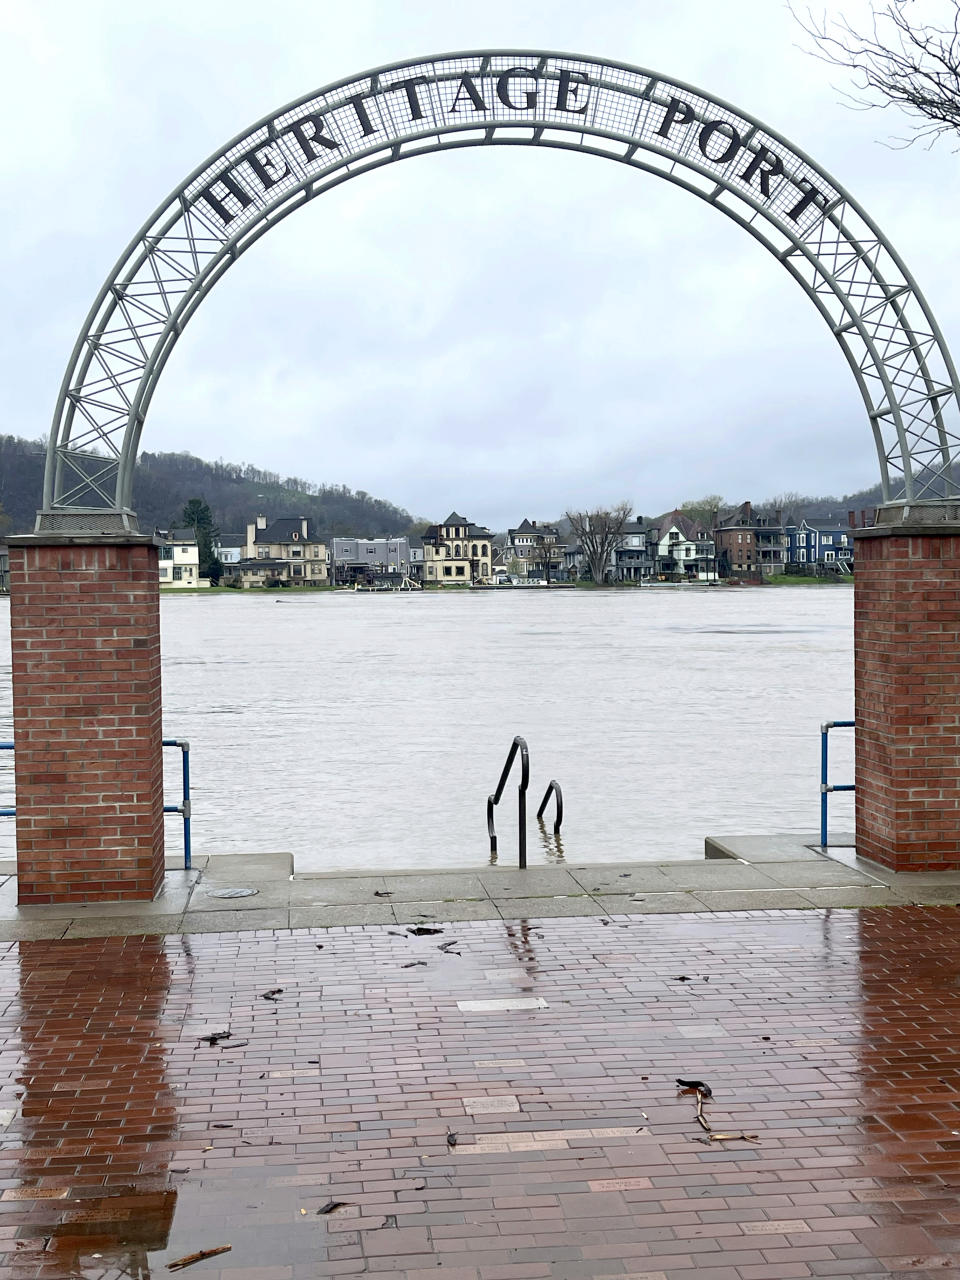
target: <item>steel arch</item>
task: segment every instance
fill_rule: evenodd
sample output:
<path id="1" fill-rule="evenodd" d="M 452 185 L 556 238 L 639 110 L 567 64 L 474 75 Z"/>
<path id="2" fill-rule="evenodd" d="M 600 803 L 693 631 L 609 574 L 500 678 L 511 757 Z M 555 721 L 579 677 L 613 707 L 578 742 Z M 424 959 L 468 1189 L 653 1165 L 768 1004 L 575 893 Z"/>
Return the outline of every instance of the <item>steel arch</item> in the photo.
<path id="1" fill-rule="evenodd" d="M 106 533 L 137 529 L 132 503 L 133 471 L 145 416 L 166 360 L 196 307 L 233 262 L 278 221 L 342 181 L 398 160 L 476 145 L 536 145 L 604 156 L 665 178 L 720 209 L 773 252 L 811 299 L 842 347 L 865 403 L 880 461 L 884 501 L 939 502 L 960 497 L 954 466 L 960 449 L 957 371 L 929 306 L 899 256 L 867 214 L 829 174 L 764 123 L 689 85 L 637 67 L 578 55 L 527 49 L 459 52 L 379 67 L 290 103 L 232 140 L 193 172 L 151 216 L 121 255 L 86 318 L 62 382 L 49 441 L 38 532 Z"/>

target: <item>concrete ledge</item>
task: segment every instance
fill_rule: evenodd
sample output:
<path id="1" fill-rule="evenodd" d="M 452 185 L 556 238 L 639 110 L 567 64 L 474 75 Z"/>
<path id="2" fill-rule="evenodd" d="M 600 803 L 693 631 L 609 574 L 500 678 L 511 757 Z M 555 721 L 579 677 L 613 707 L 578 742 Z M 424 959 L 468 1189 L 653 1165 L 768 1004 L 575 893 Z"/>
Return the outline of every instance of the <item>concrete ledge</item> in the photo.
<path id="1" fill-rule="evenodd" d="M 0 940 L 203 933 L 389 925 L 402 929 L 419 922 L 445 924 L 475 920 L 521 921 L 569 916 L 622 917 L 671 913 L 758 912 L 960 903 L 960 872 L 897 874 L 858 858 L 852 848 L 833 858 L 812 843 L 817 837 L 798 833 L 707 838 L 705 859 L 669 862 L 534 866 L 523 872 L 513 867 L 450 871 L 394 870 L 380 874 L 312 873 L 297 877 L 289 853 L 212 855 L 198 858 L 195 871 L 168 871 L 165 893 L 153 903 L 18 908 L 15 875 L 0 881 Z M 221 888 L 248 888 L 256 891 L 243 898 L 216 897 Z"/>

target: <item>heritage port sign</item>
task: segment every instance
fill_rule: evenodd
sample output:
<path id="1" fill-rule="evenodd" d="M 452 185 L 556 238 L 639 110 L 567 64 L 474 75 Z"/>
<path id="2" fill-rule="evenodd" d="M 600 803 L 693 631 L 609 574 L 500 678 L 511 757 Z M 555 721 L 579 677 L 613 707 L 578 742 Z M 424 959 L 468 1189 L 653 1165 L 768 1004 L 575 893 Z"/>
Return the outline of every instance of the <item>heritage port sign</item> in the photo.
<path id="1" fill-rule="evenodd" d="M 400 160 L 469 147 L 511 146 L 546 147 L 605 157 L 668 180 L 713 205 L 768 248 L 800 285 L 829 325 L 860 390 L 879 460 L 885 502 L 939 502 L 960 498 L 955 466 L 960 450 L 957 377 L 946 343 L 917 284 L 888 240 L 854 198 L 809 157 L 765 124 L 692 86 L 648 70 L 610 60 L 542 51 L 492 50 L 455 53 L 384 66 L 333 84 L 285 106 L 234 138 L 186 178 L 136 233 L 101 289 L 78 337 L 61 388 L 49 441 L 39 532 L 113 533 L 137 530 L 132 503 L 133 470 L 144 421 L 161 372 L 197 306 L 230 266 L 276 223 L 342 182 Z"/>

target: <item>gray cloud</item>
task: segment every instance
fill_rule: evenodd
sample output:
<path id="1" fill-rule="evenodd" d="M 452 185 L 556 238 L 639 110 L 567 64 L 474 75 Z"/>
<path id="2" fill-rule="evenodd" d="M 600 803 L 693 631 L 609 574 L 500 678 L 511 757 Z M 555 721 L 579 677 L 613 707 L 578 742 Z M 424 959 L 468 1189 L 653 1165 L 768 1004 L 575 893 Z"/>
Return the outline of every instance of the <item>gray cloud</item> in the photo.
<path id="1" fill-rule="evenodd" d="M 452 506 L 496 527 L 577 505 L 629 497 L 646 513 L 708 490 L 739 500 L 785 489 L 841 492 L 873 483 L 878 470 L 865 415 L 839 349 L 806 299 L 772 257 L 716 212 L 661 181 L 603 161 L 524 149 L 495 148 L 395 165 L 342 186 L 273 231 L 229 273 L 200 309 L 165 370 L 142 440 L 145 449 L 183 449 L 369 490 L 436 519 Z M 783 131 L 847 185 L 890 235 L 924 288 L 949 339 L 957 334 L 960 306 L 951 287 L 960 254 L 950 223 L 960 184 L 950 152 L 890 151 L 875 142 L 896 128 L 890 116 L 854 114 L 840 106 L 827 69 L 799 51 L 793 20 L 777 6 L 750 2 L 651 4 L 488 4 L 473 14 L 447 4 L 360 0 L 342 9 L 280 0 L 271 4 L 167 4 L 160 13 L 107 2 L 82 7 L 55 2 L 5 16 L 0 34 L 12 55 L 4 92 L 7 118 L 20 121 L 6 158 L 0 225 L 7 304 L 0 319 L 0 368 L 5 430 L 32 436 L 46 430 L 62 371 L 83 315 L 116 256 L 151 209 L 216 146 L 286 100 L 382 61 L 487 44 L 572 49 L 648 65 L 706 88 Z"/>

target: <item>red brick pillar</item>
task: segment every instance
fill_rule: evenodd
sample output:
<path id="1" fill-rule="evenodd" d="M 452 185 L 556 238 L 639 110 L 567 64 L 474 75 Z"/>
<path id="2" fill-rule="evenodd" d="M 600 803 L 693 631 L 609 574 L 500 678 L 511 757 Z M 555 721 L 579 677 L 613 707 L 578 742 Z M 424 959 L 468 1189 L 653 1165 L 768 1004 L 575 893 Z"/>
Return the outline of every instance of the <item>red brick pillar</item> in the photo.
<path id="1" fill-rule="evenodd" d="M 84 541 L 75 536 L 38 535 L 9 538 L 19 902 L 23 904 L 152 900 L 162 888 L 164 868 L 158 551 L 151 537 L 125 534 Z"/>
<path id="2" fill-rule="evenodd" d="M 856 833 L 858 854 L 903 872 L 960 868 L 960 508 L 953 506 L 919 507 L 881 508 L 877 527 L 856 532 L 855 589 Z"/>

